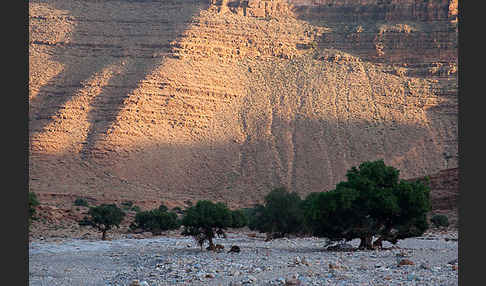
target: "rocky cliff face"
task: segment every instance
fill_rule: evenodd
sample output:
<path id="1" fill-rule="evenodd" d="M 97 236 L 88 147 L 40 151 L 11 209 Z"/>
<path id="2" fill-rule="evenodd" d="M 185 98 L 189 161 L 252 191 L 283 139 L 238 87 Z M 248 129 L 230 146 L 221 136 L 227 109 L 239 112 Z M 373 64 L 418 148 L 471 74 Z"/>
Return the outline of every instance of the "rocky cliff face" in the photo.
<path id="1" fill-rule="evenodd" d="M 386 163 L 399 168 L 403 178 L 419 177 L 457 166 L 457 25 L 454 1 L 291 1 L 191 1 L 49 1 L 29 1 L 30 33 L 29 57 L 30 143 L 30 189 L 35 192 L 76 194 L 96 198 L 161 200 L 173 204 L 205 198 L 227 202 L 230 206 L 247 205 L 261 200 L 271 189 L 282 185 L 303 195 L 313 191 L 328 190 L 344 178 L 346 170 L 366 160 L 384 158 Z"/>

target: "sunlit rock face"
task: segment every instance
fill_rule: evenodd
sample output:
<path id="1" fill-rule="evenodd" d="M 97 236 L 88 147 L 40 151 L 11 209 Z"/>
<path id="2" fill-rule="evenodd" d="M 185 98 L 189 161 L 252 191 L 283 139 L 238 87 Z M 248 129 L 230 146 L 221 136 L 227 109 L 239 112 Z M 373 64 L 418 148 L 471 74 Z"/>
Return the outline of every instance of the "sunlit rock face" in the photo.
<path id="1" fill-rule="evenodd" d="M 345 177 L 346 170 L 366 160 L 384 159 L 386 163 L 400 169 L 402 178 L 418 177 L 457 166 L 457 1 L 196 1 L 49 1 L 29 1 L 30 38 L 29 51 L 29 130 L 30 137 L 29 184 L 31 191 L 42 193 L 77 194 L 93 198 L 137 200 L 159 200 L 176 204 L 203 198 L 227 202 L 230 206 L 243 206 L 258 202 L 274 187 L 284 186 L 303 195 L 311 192 L 329 190 Z"/>

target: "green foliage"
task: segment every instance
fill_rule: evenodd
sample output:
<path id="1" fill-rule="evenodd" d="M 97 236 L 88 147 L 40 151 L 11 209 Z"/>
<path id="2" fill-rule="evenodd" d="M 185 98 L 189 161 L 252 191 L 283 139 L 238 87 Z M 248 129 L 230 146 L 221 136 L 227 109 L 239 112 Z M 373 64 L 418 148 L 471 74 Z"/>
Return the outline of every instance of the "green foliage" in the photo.
<path id="1" fill-rule="evenodd" d="M 134 205 L 133 201 L 125 201 L 121 203 L 121 208 L 125 211 L 129 211 L 140 212 L 141 210 L 139 206 Z"/>
<path id="2" fill-rule="evenodd" d="M 167 212 L 168 210 L 167 206 L 166 206 L 163 204 L 161 204 L 158 209 L 163 212 Z"/>
<path id="3" fill-rule="evenodd" d="M 173 212 L 169 212 L 158 209 L 152 209 L 154 210 L 144 211 L 138 212 L 135 217 L 135 221 L 131 226 L 131 228 L 140 228 L 144 230 L 152 232 L 154 234 L 159 234 L 163 231 L 175 229 L 179 228 L 179 222 L 177 218 L 177 214 Z"/>
<path id="4" fill-rule="evenodd" d="M 89 207 L 89 205 L 86 199 L 81 198 L 77 198 L 74 202 L 74 204 L 73 202 L 74 206 L 82 206 Z"/>
<path id="5" fill-rule="evenodd" d="M 290 193 L 283 187 L 272 190 L 265 198 L 265 206 L 256 206 L 251 217 L 250 224 L 250 229 L 255 229 L 261 232 L 266 232 L 268 237 L 274 238 L 287 236 L 289 234 L 295 234 L 303 232 L 302 225 L 304 221 L 304 217 L 300 205 L 302 200 L 298 194 L 294 192 Z"/>
<path id="6" fill-rule="evenodd" d="M 444 227 L 448 227 L 449 225 L 448 217 L 445 215 L 440 214 L 436 214 L 432 216 L 430 220 L 434 226 L 435 228 Z"/>
<path id="7" fill-rule="evenodd" d="M 214 247 L 213 238 L 217 235 L 225 237 L 224 230 L 232 225 L 232 218 L 231 211 L 222 203 L 214 203 L 208 200 L 202 200 L 197 202 L 195 206 L 190 207 L 186 210 L 182 219 L 182 225 L 184 226 L 182 234 L 188 236 L 193 236 L 196 241 L 202 249 L 203 244 L 207 240 L 211 248 Z"/>
<path id="8" fill-rule="evenodd" d="M 121 208 L 124 210 L 129 210 L 131 209 L 133 205 L 133 201 L 125 201 L 121 203 Z"/>
<path id="9" fill-rule="evenodd" d="M 35 193 L 33 192 L 29 192 L 28 195 L 28 202 L 29 214 L 28 221 L 30 226 L 30 223 L 34 217 L 36 211 L 35 208 L 36 207 L 39 205 L 39 202 Z"/>
<path id="10" fill-rule="evenodd" d="M 429 189 L 426 185 L 427 182 L 410 182 L 399 179 L 399 171 L 392 167 L 386 166 L 382 160 L 371 162 L 365 162 L 360 164 L 359 168 L 353 167 L 346 174 L 347 180 L 337 184 L 334 190 L 313 195 L 305 200 L 303 209 L 306 224 L 314 235 L 326 237 L 335 240 L 361 238 L 361 243 L 360 247 L 368 249 L 372 248 L 372 237 L 377 235 L 380 242 L 386 240 L 395 243 L 399 239 L 421 235 L 428 227 L 426 213 L 430 210 Z"/>
<path id="11" fill-rule="evenodd" d="M 110 230 L 114 227 L 119 227 L 120 224 L 125 216 L 125 214 L 122 209 L 118 208 L 115 204 L 103 204 L 99 206 L 91 207 L 88 212 L 88 216 L 78 223 L 83 226 L 92 226 L 96 228 L 102 232 L 102 240 L 106 240 L 106 232 Z"/>
<path id="12" fill-rule="evenodd" d="M 305 224 L 308 228 L 312 235 L 326 237 L 332 240 L 343 240 L 348 234 L 352 223 L 356 218 L 352 205 L 358 195 L 353 190 L 342 188 L 342 189 L 326 192 L 322 192 L 308 195 L 304 201 L 305 208 L 304 209 Z"/>
<path id="13" fill-rule="evenodd" d="M 247 208 L 243 209 L 243 210 L 248 218 L 248 225 L 249 229 L 255 231 L 260 222 L 263 218 L 262 215 L 263 217 L 264 206 L 260 204 L 256 204 L 253 208 Z"/>
<path id="14" fill-rule="evenodd" d="M 231 214 L 232 222 L 230 226 L 230 227 L 235 228 L 240 228 L 244 227 L 248 225 L 248 218 L 246 214 L 243 210 L 239 209 L 237 210 L 235 210 L 231 211 Z"/>
<path id="15" fill-rule="evenodd" d="M 180 207 L 175 207 L 171 210 L 177 214 L 182 214 L 184 213 L 184 209 L 183 211 Z"/>

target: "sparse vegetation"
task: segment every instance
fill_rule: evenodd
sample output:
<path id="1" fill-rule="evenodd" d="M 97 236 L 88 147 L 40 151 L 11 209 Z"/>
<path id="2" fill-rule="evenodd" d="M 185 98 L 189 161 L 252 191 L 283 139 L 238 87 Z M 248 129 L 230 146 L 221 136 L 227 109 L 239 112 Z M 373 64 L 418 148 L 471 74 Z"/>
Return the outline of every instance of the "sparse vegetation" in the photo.
<path id="1" fill-rule="evenodd" d="M 89 207 L 89 204 L 86 199 L 82 198 L 78 198 L 73 202 L 74 206 L 80 206 Z"/>
<path id="2" fill-rule="evenodd" d="M 198 245 L 202 248 L 205 241 L 208 241 L 209 245 L 209 249 L 214 250 L 215 246 L 213 240 L 217 235 L 221 237 L 226 237 L 224 230 L 232 225 L 232 218 L 231 211 L 222 203 L 216 203 L 206 200 L 201 200 L 196 203 L 196 205 L 186 209 L 182 221 L 183 229 L 182 234 L 188 236 L 192 236 L 196 241 Z"/>
<path id="3" fill-rule="evenodd" d="M 121 208 L 125 211 L 131 211 L 140 212 L 141 210 L 139 206 L 134 205 L 133 201 L 125 201 L 121 203 Z"/>
<path id="4" fill-rule="evenodd" d="M 449 221 L 447 216 L 442 214 L 436 214 L 432 216 L 430 220 L 432 224 L 433 224 L 435 228 L 446 227 L 450 226 L 449 225 Z"/>
<path id="5" fill-rule="evenodd" d="M 182 214 L 184 213 L 184 209 L 183 211 L 180 207 L 175 207 L 171 210 L 177 214 Z"/>
<path id="6" fill-rule="evenodd" d="M 149 231 L 156 235 L 160 234 L 163 231 L 177 229 L 180 225 L 175 212 L 167 212 L 166 208 L 153 209 L 153 210 L 137 212 L 134 223 L 132 223 L 130 227 L 133 229 L 140 228 L 144 230 Z"/>
<path id="7" fill-rule="evenodd" d="M 28 195 L 28 203 L 29 213 L 28 222 L 29 226 L 34 217 L 36 210 L 35 208 L 39 205 L 39 202 L 35 193 L 33 192 L 29 192 Z"/>
<path id="8" fill-rule="evenodd" d="M 99 206 L 90 207 L 88 214 L 89 216 L 84 217 L 82 221 L 78 222 L 82 226 L 92 226 L 102 232 L 102 240 L 106 240 L 106 233 L 114 227 L 119 227 L 120 224 L 125 216 L 125 214 L 122 209 L 121 209 L 114 204 L 103 204 Z"/>
<path id="9" fill-rule="evenodd" d="M 163 204 L 161 204 L 158 208 L 160 211 L 164 212 L 168 211 L 168 207 Z"/>

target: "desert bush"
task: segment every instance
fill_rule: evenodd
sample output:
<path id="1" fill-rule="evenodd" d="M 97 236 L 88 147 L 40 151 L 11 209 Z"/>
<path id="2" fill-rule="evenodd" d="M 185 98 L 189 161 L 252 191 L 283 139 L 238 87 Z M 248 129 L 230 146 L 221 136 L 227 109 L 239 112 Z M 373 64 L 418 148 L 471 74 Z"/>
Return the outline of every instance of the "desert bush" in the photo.
<path id="1" fill-rule="evenodd" d="M 179 222 L 177 218 L 177 214 L 173 212 L 169 212 L 158 209 L 152 209 L 154 210 L 144 211 L 138 212 L 135 216 L 134 222 L 131 226 L 132 229 L 136 228 L 140 228 L 144 230 L 152 232 L 154 234 L 159 234 L 163 231 L 169 230 L 176 229 L 180 226 Z"/>
<path id="2" fill-rule="evenodd" d="M 168 211 L 168 207 L 163 204 L 161 204 L 158 208 L 159 210 L 163 212 L 167 212 Z"/>
<path id="3" fill-rule="evenodd" d="M 125 201 L 121 203 L 121 208 L 125 211 L 129 211 L 140 212 L 141 210 L 139 206 L 134 205 L 133 201 Z"/>
<path id="4" fill-rule="evenodd" d="M 444 227 L 448 227 L 449 225 L 448 217 L 446 215 L 440 214 L 436 214 L 432 216 L 430 220 L 432 224 L 433 224 L 435 228 Z"/>
<path id="5" fill-rule="evenodd" d="M 121 208 L 127 210 L 129 210 L 133 205 L 133 201 L 125 201 L 121 203 Z"/>
<path id="6" fill-rule="evenodd" d="M 177 214 L 182 214 L 184 213 L 184 209 L 183 211 L 180 207 L 175 207 L 171 210 Z"/>
<path id="7" fill-rule="evenodd" d="M 77 198 L 74 202 L 74 204 L 73 202 L 74 206 L 82 206 L 89 207 L 89 205 L 86 199 L 81 198 Z"/>
<path id="8" fill-rule="evenodd" d="M 202 248 L 205 241 L 208 241 L 209 245 L 209 249 L 215 249 L 213 241 L 216 235 L 226 237 L 224 230 L 232 225 L 232 219 L 231 212 L 224 203 L 214 203 L 208 200 L 202 200 L 197 202 L 194 206 L 190 207 L 186 210 L 182 219 L 183 230 L 182 234 L 186 236 L 192 236 L 196 241 L 198 245 Z"/>
<path id="9" fill-rule="evenodd" d="M 29 192 L 28 195 L 28 206 L 29 212 L 28 221 L 29 227 L 31 222 L 34 217 L 36 211 L 35 209 L 39 204 L 39 202 L 35 193 L 33 192 Z"/>
<path id="10" fill-rule="evenodd" d="M 114 204 L 103 204 L 99 206 L 91 207 L 88 212 L 88 216 L 86 216 L 78 223 L 82 226 L 92 226 L 102 232 L 102 240 L 106 240 L 106 233 L 114 227 L 119 227 L 120 224 L 125 216 L 125 214 L 122 209 L 121 209 Z"/>

